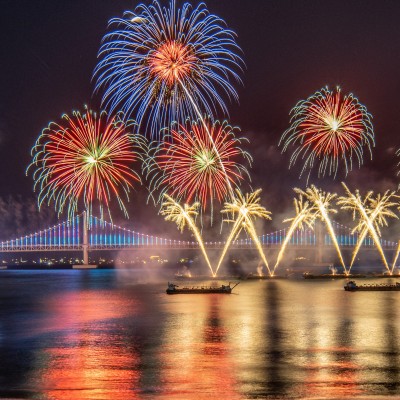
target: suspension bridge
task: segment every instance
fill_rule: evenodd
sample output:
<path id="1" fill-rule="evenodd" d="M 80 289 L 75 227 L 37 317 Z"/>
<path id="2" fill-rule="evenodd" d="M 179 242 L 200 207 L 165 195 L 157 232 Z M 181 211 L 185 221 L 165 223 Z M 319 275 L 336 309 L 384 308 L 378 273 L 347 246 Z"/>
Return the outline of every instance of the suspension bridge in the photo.
<path id="1" fill-rule="evenodd" d="M 198 242 L 172 239 L 142 233 L 122 227 L 93 216 L 86 217 L 85 212 L 69 221 L 65 221 L 51 227 L 23 236 L 11 240 L 0 242 L 0 253 L 71 251 L 83 251 L 83 263 L 88 265 L 89 251 L 104 250 L 124 250 L 147 249 L 151 250 L 172 249 L 195 249 L 199 248 Z M 332 239 L 319 224 L 318 229 L 295 230 L 287 247 L 297 249 L 306 247 L 317 249 L 320 255 L 326 248 L 333 247 Z M 334 232 L 340 247 L 351 249 L 358 243 L 358 233 L 351 233 L 353 229 L 333 221 Z M 281 246 L 287 234 L 288 229 L 283 229 L 259 236 L 260 243 L 265 248 L 277 248 Z M 255 248 L 255 243 L 249 238 L 242 238 L 232 242 L 231 249 L 244 249 Z M 381 239 L 381 245 L 384 250 L 395 250 L 399 242 Z M 208 249 L 221 249 L 226 243 L 222 241 L 206 241 L 204 246 Z M 373 249 L 375 245 L 372 237 L 366 237 L 362 244 L 362 248 Z"/>

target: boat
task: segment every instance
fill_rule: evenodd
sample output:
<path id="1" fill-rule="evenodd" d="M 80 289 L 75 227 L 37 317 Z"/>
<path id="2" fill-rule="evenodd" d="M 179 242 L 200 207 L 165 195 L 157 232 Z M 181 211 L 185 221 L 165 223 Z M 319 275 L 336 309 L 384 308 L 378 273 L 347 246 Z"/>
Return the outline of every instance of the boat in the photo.
<path id="1" fill-rule="evenodd" d="M 241 282 L 238 282 L 232 287 L 230 281 L 228 285 L 223 285 L 223 284 L 219 287 L 207 286 L 185 287 L 181 288 L 173 283 L 168 282 L 168 287 L 166 291 L 167 294 L 205 294 L 214 293 L 227 294 L 231 294 L 233 288 L 237 286 Z"/>
<path id="2" fill-rule="evenodd" d="M 306 279 L 338 279 L 359 278 L 364 278 L 367 276 L 364 274 L 349 274 L 347 275 L 342 273 L 338 273 L 332 274 L 333 273 L 320 274 L 313 274 L 309 272 L 304 272 L 302 276 Z"/>
<path id="3" fill-rule="evenodd" d="M 398 281 L 394 284 L 370 284 L 360 285 L 358 286 L 355 281 L 349 281 L 344 287 L 345 291 L 350 291 L 354 292 L 355 291 L 400 291 L 400 284 Z"/>

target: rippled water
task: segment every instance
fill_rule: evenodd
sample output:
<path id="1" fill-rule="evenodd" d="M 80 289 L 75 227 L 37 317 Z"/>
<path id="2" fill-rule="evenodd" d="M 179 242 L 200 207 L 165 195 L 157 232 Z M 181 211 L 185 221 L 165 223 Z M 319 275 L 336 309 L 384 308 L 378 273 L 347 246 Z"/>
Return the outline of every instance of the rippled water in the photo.
<path id="1" fill-rule="evenodd" d="M 343 290 L 343 281 L 308 281 L 301 279 L 270 281 L 242 281 L 232 295 L 165 295 L 166 283 L 139 283 L 140 271 L 129 273 L 117 270 L 65 271 L 0 271 L 0 398 L 59 399 L 165 399 L 332 398 L 400 397 L 399 320 L 400 292 L 370 292 L 348 293 Z"/>

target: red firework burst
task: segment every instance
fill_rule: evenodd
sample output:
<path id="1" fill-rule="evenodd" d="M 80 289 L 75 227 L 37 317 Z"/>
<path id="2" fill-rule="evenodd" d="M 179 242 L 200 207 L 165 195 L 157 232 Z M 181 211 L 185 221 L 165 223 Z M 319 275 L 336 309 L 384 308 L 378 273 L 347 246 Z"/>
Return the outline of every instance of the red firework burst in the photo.
<path id="1" fill-rule="evenodd" d="M 243 139 L 235 136 L 235 129 L 226 122 L 217 121 L 214 123 L 198 121 L 187 125 L 179 125 L 177 129 L 171 129 L 169 140 L 159 144 L 154 158 L 155 162 L 153 185 L 155 189 L 161 188 L 161 194 L 168 192 L 172 196 L 187 203 L 195 200 L 200 202 L 203 210 L 216 199 L 220 203 L 227 198 L 233 187 L 237 187 L 248 171 L 241 161 L 245 160 L 250 163 L 251 159 L 249 154 L 240 148 Z"/>
<path id="2" fill-rule="evenodd" d="M 346 173 L 352 169 L 353 157 L 357 159 L 359 166 L 363 161 L 363 151 L 366 146 L 371 154 L 371 148 L 374 144 L 374 134 L 371 120 L 372 116 L 367 111 L 366 107 L 359 103 L 357 98 L 351 94 L 343 96 L 338 86 L 334 92 L 325 87 L 307 99 L 299 102 L 291 111 L 291 126 L 284 133 L 279 144 L 283 143 L 283 152 L 291 146 L 295 146 L 291 157 L 290 166 L 294 165 L 298 157 L 305 161 L 300 175 L 307 169 L 312 169 L 315 164 L 319 164 L 318 175 L 325 175 L 327 169 L 330 174 L 336 175 L 341 160 L 344 165 Z"/>
<path id="3" fill-rule="evenodd" d="M 35 188 L 39 189 L 38 201 L 40 206 L 44 201 L 53 202 L 60 215 L 67 204 L 68 216 L 72 217 L 78 210 L 78 201 L 83 200 L 85 209 L 91 212 L 93 202 L 99 201 L 101 214 L 104 205 L 110 211 L 109 207 L 112 197 L 116 198 L 122 210 L 127 214 L 120 191 L 124 192 L 127 199 L 132 183 L 141 181 L 138 174 L 132 170 L 132 164 L 137 158 L 137 148 L 133 141 L 140 140 L 126 130 L 134 121 L 125 123 L 119 115 L 108 119 L 104 111 L 99 115 L 87 109 L 82 115 L 79 111 L 74 111 L 72 116 L 64 115 L 65 125 L 53 122 L 42 132 L 32 150 L 33 158 L 32 167 L 37 167 L 34 172 Z"/>

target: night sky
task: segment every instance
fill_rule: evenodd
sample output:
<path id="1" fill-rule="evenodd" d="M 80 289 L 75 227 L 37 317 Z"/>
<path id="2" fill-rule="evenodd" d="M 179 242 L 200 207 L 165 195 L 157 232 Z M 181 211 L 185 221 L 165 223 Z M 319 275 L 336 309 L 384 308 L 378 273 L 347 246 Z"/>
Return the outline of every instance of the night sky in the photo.
<path id="1" fill-rule="evenodd" d="M 305 187 L 305 179 L 298 180 L 299 169 L 288 170 L 290 153 L 281 154 L 277 146 L 280 137 L 289 124 L 289 111 L 299 100 L 307 97 L 326 85 L 332 88 L 340 84 L 344 93 L 352 92 L 372 115 L 376 141 L 372 161 L 367 157 L 361 170 L 353 170 L 346 179 L 349 185 L 364 190 L 372 189 L 380 191 L 397 187 L 397 160 L 393 152 L 400 146 L 399 130 L 400 90 L 400 1 L 369 1 L 273 0 L 210 0 L 206 2 L 210 11 L 222 17 L 238 35 L 237 42 L 241 46 L 246 66 L 243 76 L 243 87 L 236 85 L 241 104 L 229 104 L 230 123 L 241 127 L 242 134 L 251 140 L 247 150 L 253 155 L 254 163 L 250 172 L 253 188 L 262 187 L 265 206 L 277 215 L 283 214 L 292 201 L 292 186 Z M 31 176 L 25 177 L 25 171 L 30 162 L 30 150 L 41 131 L 50 121 L 59 119 L 62 113 L 82 108 L 85 103 L 95 109 L 99 109 L 100 95 L 93 95 L 94 83 L 91 79 L 100 43 L 110 18 L 122 15 L 124 10 L 133 10 L 138 3 L 134 1 L 110 0 L 35 0 L 2 0 L 0 17 L 1 41 L 0 153 L 0 197 L 14 196 L 33 197 Z M 309 182 L 331 190 L 340 190 L 340 181 L 345 178 L 339 174 L 335 181 L 330 177 Z M 131 224 L 135 219 L 135 210 L 145 198 L 144 190 L 139 188 L 139 193 L 133 195 L 130 206 Z M 148 206 L 148 213 L 158 214 L 154 206 Z"/>

